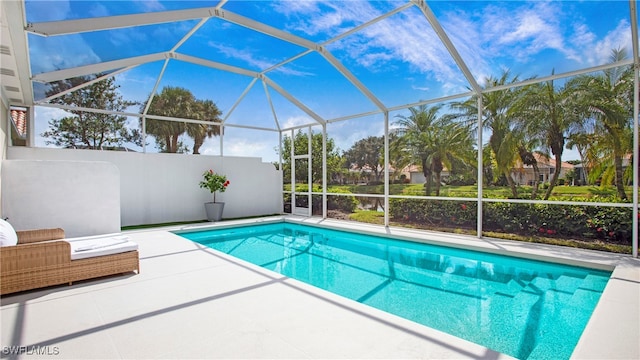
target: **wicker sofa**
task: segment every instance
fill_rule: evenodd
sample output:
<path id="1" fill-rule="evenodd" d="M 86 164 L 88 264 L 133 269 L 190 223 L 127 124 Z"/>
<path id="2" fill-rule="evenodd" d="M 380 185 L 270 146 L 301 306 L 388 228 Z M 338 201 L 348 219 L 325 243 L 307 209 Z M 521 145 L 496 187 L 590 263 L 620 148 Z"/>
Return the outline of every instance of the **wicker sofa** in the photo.
<path id="1" fill-rule="evenodd" d="M 18 241 L 17 245 L 0 247 L 0 295 L 50 286 L 64 284 L 72 284 L 73 282 L 135 271 L 139 273 L 139 255 L 137 250 L 131 250 L 107 255 L 93 256 L 72 260 L 72 242 L 65 241 L 64 229 L 57 229 L 17 231 Z"/>

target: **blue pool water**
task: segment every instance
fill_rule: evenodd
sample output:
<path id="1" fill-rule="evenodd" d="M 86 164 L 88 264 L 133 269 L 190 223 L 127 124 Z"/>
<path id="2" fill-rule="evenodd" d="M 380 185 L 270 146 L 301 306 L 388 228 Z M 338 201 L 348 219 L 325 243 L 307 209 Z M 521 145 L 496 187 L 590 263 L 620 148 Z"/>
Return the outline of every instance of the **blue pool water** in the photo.
<path id="1" fill-rule="evenodd" d="M 610 272 L 418 243 L 289 223 L 275 223 L 178 234 L 193 241 L 323 289 L 521 359 L 568 359 L 593 311 L 610 276 Z"/>

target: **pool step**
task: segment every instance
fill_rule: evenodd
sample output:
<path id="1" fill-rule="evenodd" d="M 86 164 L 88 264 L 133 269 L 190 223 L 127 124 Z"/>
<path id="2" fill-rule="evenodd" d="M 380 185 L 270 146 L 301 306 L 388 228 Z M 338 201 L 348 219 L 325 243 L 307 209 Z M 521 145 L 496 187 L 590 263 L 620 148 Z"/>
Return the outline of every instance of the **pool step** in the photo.
<path id="1" fill-rule="evenodd" d="M 395 272 L 395 278 L 400 281 L 404 281 L 435 289 L 440 289 L 444 292 L 461 294 L 472 297 L 481 297 L 482 288 L 487 282 L 482 280 L 478 280 L 474 282 L 469 282 L 469 277 L 456 274 L 430 270 L 421 269 L 417 270 L 407 266 L 395 264 L 394 268 Z"/>
<path id="2" fill-rule="evenodd" d="M 592 290 L 602 292 L 606 286 L 609 279 L 602 276 L 596 276 L 589 273 L 585 278 L 579 288 Z"/>
<path id="3" fill-rule="evenodd" d="M 542 341 L 538 342 L 530 353 L 527 357 L 527 360 L 531 360 L 542 359 L 540 360 L 554 359 L 558 358 L 557 350 L 566 346 L 565 342 L 566 342 L 564 334 L 560 333 L 546 333 Z"/>

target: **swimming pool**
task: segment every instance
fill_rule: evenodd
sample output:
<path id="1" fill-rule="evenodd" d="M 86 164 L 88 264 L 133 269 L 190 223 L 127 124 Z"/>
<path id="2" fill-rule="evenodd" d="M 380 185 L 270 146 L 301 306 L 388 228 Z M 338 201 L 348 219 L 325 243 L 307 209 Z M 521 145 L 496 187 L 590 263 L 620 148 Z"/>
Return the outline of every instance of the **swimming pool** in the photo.
<path id="1" fill-rule="evenodd" d="M 282 222 L 211 230 L 179 233 L 179 235 L 198 243 L 323 289 L 521 359 L 551 358 L 556 359 L 569 358 L 612 273 L 605 271 L 511 257 L 328 229 L 319 227 Z"/>

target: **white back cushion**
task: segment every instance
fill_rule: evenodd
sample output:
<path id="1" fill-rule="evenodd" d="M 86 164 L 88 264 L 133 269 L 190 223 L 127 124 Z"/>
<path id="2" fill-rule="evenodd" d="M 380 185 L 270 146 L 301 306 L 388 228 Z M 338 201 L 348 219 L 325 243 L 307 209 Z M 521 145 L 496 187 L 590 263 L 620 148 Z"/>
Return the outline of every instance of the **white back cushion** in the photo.
<path id="1" fill-rule="evenodd" d="M 11 246 L 17 244 L 17 235 L 14 229 L 11 224 L 4 220 L 0 218 L 0 246 Z"/>

